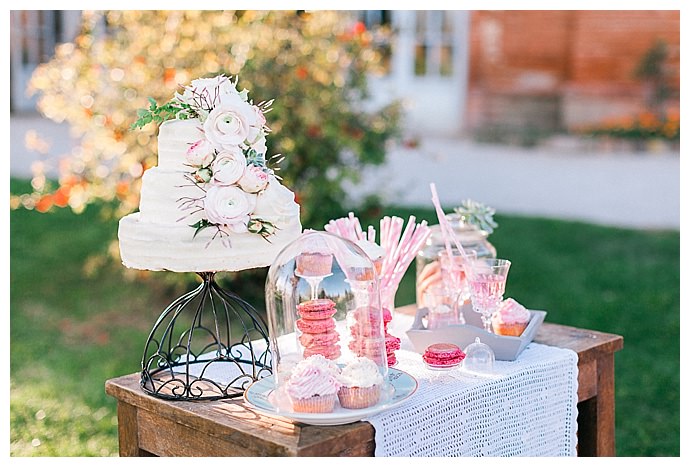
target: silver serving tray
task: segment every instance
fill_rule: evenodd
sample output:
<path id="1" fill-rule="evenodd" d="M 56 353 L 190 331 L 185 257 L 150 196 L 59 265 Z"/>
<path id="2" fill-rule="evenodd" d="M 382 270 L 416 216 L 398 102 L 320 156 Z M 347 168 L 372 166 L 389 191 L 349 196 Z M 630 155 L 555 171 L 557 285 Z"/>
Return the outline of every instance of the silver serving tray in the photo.
<path id="1" fill-rule="evenodd" d="M 528 325 L 520 337 L 508 336 L 501 336 L 486 332 L 483 328 L 480 315 L 472 310 L 471 305 L 465 305 L 462 310 L 467 324 L 461 325 L 451 325 L 445 328 L 432 330 L 426 329 L 423 319 L 428 315 L 428 308 L 418 309 L 412 326 L 407 334 L 414 347 L 415 351 L 422 354 L 429 345 L 442 342 L 455 344 L 464 350 L 470 344 L 475 342 L 475 338 L 479 337 L 482 343 L 489 345 L 493 349 L 496 360 L 515 360 L 524 349 L 533 339 L 538 329 L 543 322 L 546 315 L 546 311 L 530 310 L 531 317 Z"/>

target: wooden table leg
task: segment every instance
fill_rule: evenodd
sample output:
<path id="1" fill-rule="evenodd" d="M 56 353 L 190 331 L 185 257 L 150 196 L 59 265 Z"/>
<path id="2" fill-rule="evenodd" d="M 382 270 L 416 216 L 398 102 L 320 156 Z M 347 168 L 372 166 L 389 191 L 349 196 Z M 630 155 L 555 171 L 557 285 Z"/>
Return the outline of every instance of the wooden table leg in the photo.
<path id="1" fill-rule="evenodd" d="M 615 447 L 615 375 L 614 354 L 609 354 L 598 358 L 597 371 L 598 390 L 597 401 L 597 456 L 615 456 L 616 452 Z"/>
<path id="2" fill-rule="evenodd" d="M 600 457 L 615 456 L 615 415 L 614 360 L 613 354 L 600 356 L 597 361 L 597 396 L 578 404 L 578 456 L 595 456 Z"/>
<path id="3" fill-rule="evenodd" d="M 131 457 L 150 456 L 151 454 L 139 448 L 138 437 L 138 432 L 137 409 L 136 407 L 118 400 L 118 406 L 117 410 L 118 420 L 119 454 L 122 457 Z"/>

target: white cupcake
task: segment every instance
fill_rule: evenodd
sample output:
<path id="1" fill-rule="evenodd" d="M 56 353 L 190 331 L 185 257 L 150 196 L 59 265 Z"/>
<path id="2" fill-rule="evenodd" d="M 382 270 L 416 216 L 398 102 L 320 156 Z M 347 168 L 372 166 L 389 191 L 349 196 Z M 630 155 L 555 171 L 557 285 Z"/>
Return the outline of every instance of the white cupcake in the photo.
<path id="1" fill-rule="evenodd" d="M 342 407 L 348 409 L 360 409 L 372 406 L 376 404 L 380 398 L 381 390 L 384 381 L 378 367 L 374 361 L 365 357 L 358 357 L 342 369 L 339 379 L 341 386 L 338 392 L 338 398 Z"/>

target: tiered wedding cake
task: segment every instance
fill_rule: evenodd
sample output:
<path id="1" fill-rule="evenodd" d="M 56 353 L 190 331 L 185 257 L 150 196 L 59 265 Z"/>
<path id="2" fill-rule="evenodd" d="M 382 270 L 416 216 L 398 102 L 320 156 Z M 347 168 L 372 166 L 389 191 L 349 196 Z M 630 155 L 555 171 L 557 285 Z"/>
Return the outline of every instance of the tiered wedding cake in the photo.
<path id="1" fill-rule="evenodd" d="M 158 140 L 158 166 L 148 169 L 143 175 L 139 211 L 121 219 L 118 232 L 121 258 L 125 266 L 137 269 L 187 272 L 236 271 L 270 265 L 281 249 L 301 234 L 300 210 L 293 193 L 281 184 L 266 163 L 265 116 L 271 102 L 254 105 L 247 97 L 247 91 L 237 92 L 236 83 L 223 75 L 212 78 L 195 80 L 164 107 L 153 104 L 149 110 L 141 114 L 137 126 L 173 118 L 161 123 Z"/>

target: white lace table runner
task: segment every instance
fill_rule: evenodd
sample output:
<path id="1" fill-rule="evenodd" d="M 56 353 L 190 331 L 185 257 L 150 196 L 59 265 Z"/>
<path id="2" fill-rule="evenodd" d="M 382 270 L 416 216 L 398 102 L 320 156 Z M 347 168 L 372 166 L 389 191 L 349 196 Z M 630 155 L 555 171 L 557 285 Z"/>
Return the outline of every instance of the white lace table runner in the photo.
<path id="1" fill-rule="evenodd" d="M 399 363 L 395 367 L 412 375 L 419 381 L 419 389 L 402 405 L 367 419 L 375 428 L 376 456 L 575 456 L 577 439 L 577 355 L 574 351 L 532 343 L 520 355 L 516 361 L 496 361 L 493 375 L 489 377 L 473 376 L 460 370 L 442 373 L 426 369 L 420 354 L 407 350 L 397 351 Z"/>

